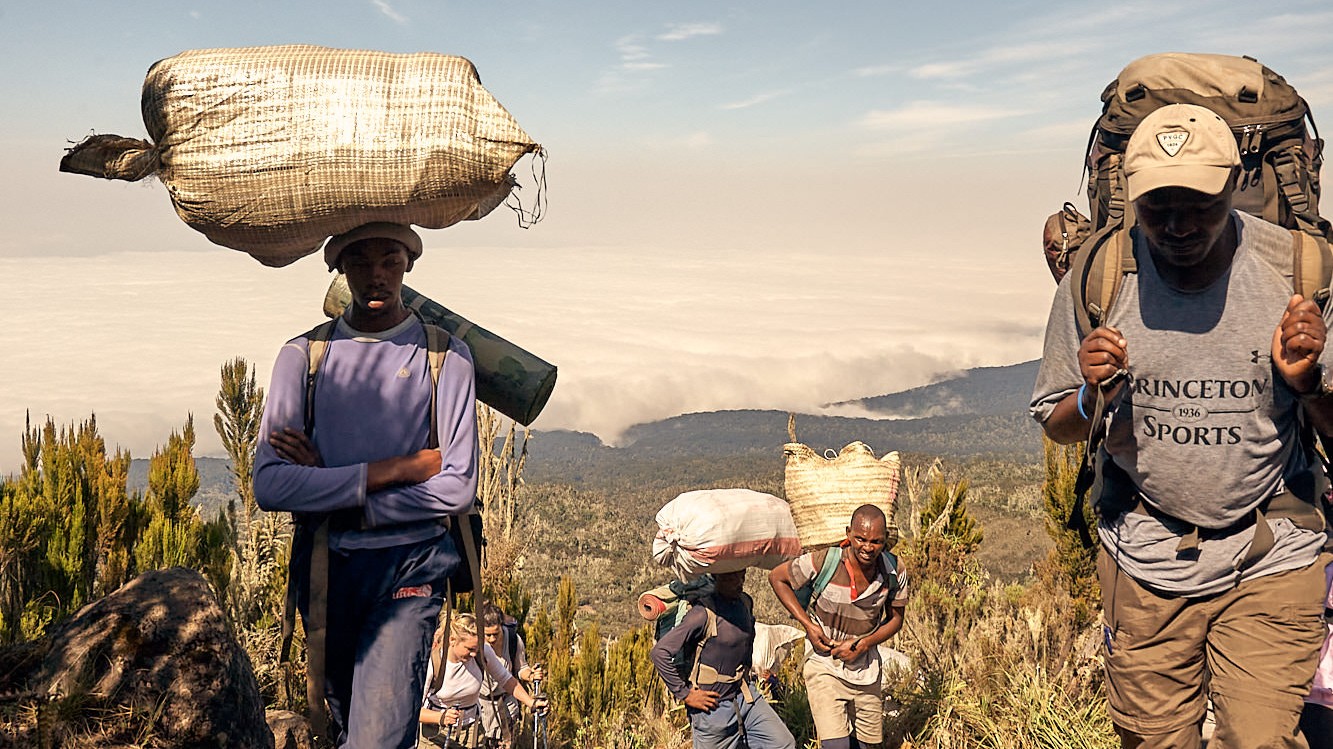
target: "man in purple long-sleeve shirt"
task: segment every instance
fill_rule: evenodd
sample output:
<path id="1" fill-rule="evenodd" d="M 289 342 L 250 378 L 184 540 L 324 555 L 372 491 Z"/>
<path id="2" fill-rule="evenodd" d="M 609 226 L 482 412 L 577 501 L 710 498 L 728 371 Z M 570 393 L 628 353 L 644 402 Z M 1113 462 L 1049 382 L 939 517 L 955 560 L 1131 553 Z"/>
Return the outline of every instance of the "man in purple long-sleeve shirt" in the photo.
<path id="1" fill-rule="evenodd" d="M 448 518 L 466 513 L 475 499 L 478 452 L 473 365 L 469 349 L 451 337 L 433 394 L 438 446 L 431 441 L 432 384 L 426 330 L 400 299 L 403 279 L 421 253 L 421 239 L 407 226 L 377 222 L 330 239 L 325 248 L 325 262 L 346 274 L 353 300 L 337 323 L 317 371 L 307 435 L 307 378 L 311 333 L 292 339 L 278 352 L 261 429 L 268 439 L 259 444 L 254 470 L 255 499 L 266 510 L 295 512 L 298 522 L 291 567 L 303 620 L 308 621 L 313 528 L 328 516 L 328 585 L 325 693 L 330 719 L 329 735 L 339 747 L 409 747 L 415 745 L 418 702 L 423 691 L 430 640 L 444 598 L 446 581 L 460 560 L 448 533 Z"/>

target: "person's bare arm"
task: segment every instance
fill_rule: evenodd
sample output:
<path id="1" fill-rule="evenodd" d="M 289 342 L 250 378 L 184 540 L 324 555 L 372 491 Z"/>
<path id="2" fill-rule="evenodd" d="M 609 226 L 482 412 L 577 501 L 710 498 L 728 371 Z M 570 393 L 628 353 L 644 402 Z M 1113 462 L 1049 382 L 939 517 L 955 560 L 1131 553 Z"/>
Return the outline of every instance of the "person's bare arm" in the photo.
<path id="1" fill-rule="evenodd" d="M 790 571 L 790 562 L 777 565 L 769 574 L 769 582 L 778 599 L 791 615 L 805 630 L 812 647 L 821 654 L 827 654 L 833 646 L 825 635 L 821 627 L 812 620 L 797 598 Z"/>
<path id="2" fill-rule="evenodd" d="M 1084 415 L 1092 417 L 1099 389 L 1106 403 L 1114 402 L 1124 387 L 1129 364 L 1126 341 L 1117 329 L 1106 327 L 1099 327 L 1086 336 L 1079 347 L 1078 360 L 1085 385 L 1059 402 L 1042 426 L 1048 437 L 1057 443 L 1070 444 L 1087 440 L 1092 423 Z M 1081 413 L 1079 398 L 1083 399 Z"/>

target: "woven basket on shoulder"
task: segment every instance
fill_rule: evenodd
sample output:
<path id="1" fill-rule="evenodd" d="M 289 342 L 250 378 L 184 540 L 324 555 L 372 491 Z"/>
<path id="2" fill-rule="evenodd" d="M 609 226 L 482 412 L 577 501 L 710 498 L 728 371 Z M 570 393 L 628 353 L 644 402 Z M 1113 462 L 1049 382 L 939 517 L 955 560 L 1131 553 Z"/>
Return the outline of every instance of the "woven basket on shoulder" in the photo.
<path id="1" fill-rule="evenodd" d="M 901 468 L 900 454 L 894 450 L 877 460 L 871 448 L 857 440 L 844 447 L 836 457 L 826 458 L 804 444 L 796 442 L 785 444 L 785 492 L 802 546 L 807 549 L 835 544 L 846 538 L 846 530 L 853 512 L 863 504 L 872 504 L 881 508 L 888 520 L 888 542 L 890 549 L 899 537 L 894 519 Z"/>

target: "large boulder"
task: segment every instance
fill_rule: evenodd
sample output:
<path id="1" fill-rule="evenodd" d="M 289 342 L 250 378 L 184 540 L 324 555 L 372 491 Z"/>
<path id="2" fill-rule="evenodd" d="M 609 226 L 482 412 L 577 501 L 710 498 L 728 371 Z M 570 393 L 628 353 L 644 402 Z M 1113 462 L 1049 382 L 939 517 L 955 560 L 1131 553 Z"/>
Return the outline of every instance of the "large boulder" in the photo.
<path id="1" fill-rule="evenodd" d="M 29 683 L 31 689 L 66 705 L 64 716 L 72 709 L 91 726 L 101 722 L 102 739 L 136 741 L 136 736 L 150 735 L 155 746 L 272 749 L 274 741 L 248 657 L 232 637 L 222 611 L 204 578 L 194 570 L 174 568 L 145 573 L 105 598 L 82 608 L 75 617 L 49 634 L 49 651 Z M 134 716 L 123 721 L 126 737 L 107 735 L 108 725 L 95 719 L 96 714 Z"/>

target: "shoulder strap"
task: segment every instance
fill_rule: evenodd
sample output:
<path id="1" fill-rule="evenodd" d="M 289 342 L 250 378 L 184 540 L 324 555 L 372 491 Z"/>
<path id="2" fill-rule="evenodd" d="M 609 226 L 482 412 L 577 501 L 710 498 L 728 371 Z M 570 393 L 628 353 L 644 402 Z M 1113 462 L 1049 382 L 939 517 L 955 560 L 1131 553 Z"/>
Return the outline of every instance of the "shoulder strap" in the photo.
<path id="1" fill-rule="evenodd" d="M 304 419 L 304 430 L 307 436 L 312 436 L 313 432 L 314 412 L 314 396 L 317 374 L 324 358 L 337 323 L 336 317 L 317 326 L 305 334 L 308 341 L 308 364 Z"/>
<path id="2" fill-rule="evenodd" d="M 1073 286 L 1074 308 L 1079 335 L 1083 336 L 1103 324 L 1118 294 L 1126 274 L 1138 272 L 1133 250 L 1132 231 L 1117 223 L 1108 223 L 1088 240 L 1086 248 L 1078 253 L 1071 269 Z"/>
<path id="3" fill-rule="evenodd" d="M 428 361 L 432 387 L 430 395 L 429 435 L 428 446 L 434 448 L 439 446 L 439 440 L 437 418 L 437 394 L 439 378 L 445 360 L 449 351 L 449 333 L 437 326 L 427 323 L 423 319 L 422 324 L 424 328 L 427 340 Z"/>
<path id="4" fill-rule="evenodd" d="M 707 643 L 717 635 L 717 616 L 712 607 L 701 601 L 700 606 L 705 609 L 706 621 L 704 633 L 700 639 L 694 656 L 689 683 L 697 686 L 701 663 L 701 657 Z"/>
<path id="5" fill-rule="evenodd" d="M 501 625 L 506 629 L 508 653 L 512 663 L 517 657 L 519 636 L 518 633 L 518 625 L 515 621 L 512 625 Z"/>
<path id="6" fill-rule="evenodd" d="M 445 626 L 446 630 L 439 650 L 432 649 L 430 653 L 430 661 L 433 671 L 428 694 L 434 694 L 440 690 L 444 681 L 445 659 L 444 654 L 447 647 L 448 649 L 449 635 L 448 628 L 450 624 L 446 622 Z"/>
<path id="7" fill-rule="evenodd" d="M 1292 229 L 1293 245 L 1293 291 L 1306 299 L 1314 300 L 1322 310 L 1328 301 L 1330 281 L 1333 280 L 1333 254 L 1327 241 L 1320 237 L 1316 237 L 1299 229 Z"/>
<path id="8" fill-rule="evenodd" d="M 897 571 L 898 563 L 897 557 L 886 548 L 881 554 L 886 570 L 890 577 L 892 583 L 895 588 L 898 584 L 898 575 Z"/>
<path id="9" fill-rule="evenodd" d="M 811 605 L 821 595 L 831 581 L 836 572 L 842 557 L 842 548 L 837 544 L 828 548 L 820 570 L 813 582 L 810 599 Z"/>

